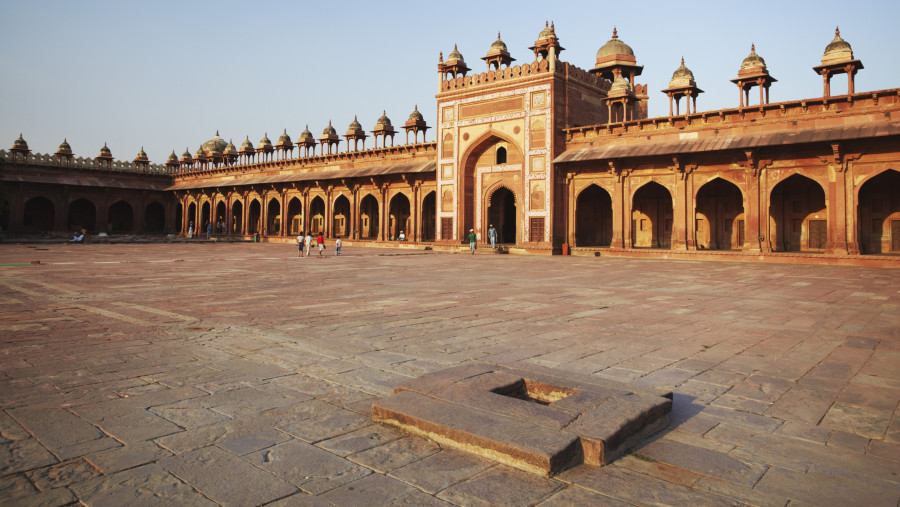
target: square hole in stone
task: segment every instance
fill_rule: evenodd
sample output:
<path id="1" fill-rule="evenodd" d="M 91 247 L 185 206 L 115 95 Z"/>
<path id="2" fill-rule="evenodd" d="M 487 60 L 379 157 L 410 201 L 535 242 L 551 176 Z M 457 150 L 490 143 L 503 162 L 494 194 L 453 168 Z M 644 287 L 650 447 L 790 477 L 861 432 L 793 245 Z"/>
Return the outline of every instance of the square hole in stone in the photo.
<path id="1" fill-rule="evenodd" d="M 500 388 L 494 389 L 494 393 L 513 398 L 545 405 L 558 401 L 578 392 L 577 389 L 545 383 L 528 379 L 521 379 L 520 381 Z"/>

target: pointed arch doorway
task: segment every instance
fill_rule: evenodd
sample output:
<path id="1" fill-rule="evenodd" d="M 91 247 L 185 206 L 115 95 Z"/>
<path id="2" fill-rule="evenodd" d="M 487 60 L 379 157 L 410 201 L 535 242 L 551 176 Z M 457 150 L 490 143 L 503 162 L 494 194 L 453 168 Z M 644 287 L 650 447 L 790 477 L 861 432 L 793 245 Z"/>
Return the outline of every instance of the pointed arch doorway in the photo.
<path id="1" fill-rule="evenodd" d="M 487 212 L 487 226 L 493 225 L 498 232 L 498 242 L 502 244 L 516 244 L 517 240 L 517 231 L 516 204 L 515 195 L 508 188 L 500 186 L 490 195 L 490 202 Z M 487 229 L 485 229 L 484 238 L 487 239 Z"/>

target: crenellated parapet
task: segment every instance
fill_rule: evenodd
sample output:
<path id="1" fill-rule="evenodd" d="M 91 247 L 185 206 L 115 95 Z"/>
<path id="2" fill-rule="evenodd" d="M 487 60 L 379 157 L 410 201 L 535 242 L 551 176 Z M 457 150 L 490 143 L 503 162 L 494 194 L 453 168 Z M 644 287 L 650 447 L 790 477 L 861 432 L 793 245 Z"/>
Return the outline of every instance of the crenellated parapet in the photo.
<path id="1" fill-rule="evenodd" d="M 0 158 L 7 164 L 18 164 L 56 167 L 62 165 L 67 168 L 85 170 L 107 171 L 146 174 L 170 174 L 165 165 L 161 164 L 115 160 L 109 161 L 100 158 L 80 157 L 72 157 L 70 161 L 61 164 L 58 154 L 24 153 L 17 153 L 0 149 Z"/>
<path id="2" fill-rule="evenodd" d="M 556 68 L 551 71 L 549 61 L 545 59 L 538 61 L 464 76 L 460 75 L 456 77 L 446 76 L 441 82 L 441 92 L 460 90 L 468 90 L 482 86 L 504 83 L 517 79 L 545 75 L 554 75 L 563 76 L 571 80 L 576 80 L 602 91 L 607 91 L 611 85 L 610 81 L 567 62 L 557 62 Z"/>

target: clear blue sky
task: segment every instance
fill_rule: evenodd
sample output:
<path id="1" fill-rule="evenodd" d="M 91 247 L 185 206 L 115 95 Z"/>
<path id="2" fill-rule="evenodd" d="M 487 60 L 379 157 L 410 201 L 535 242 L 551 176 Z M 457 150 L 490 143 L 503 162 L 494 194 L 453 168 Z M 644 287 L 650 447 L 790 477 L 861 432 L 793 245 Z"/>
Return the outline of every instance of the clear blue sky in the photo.
<path id="1" fill-rule="evenodd" d="M 554 9 L 545 1 L 476 2 L 472 1 L 333 2 L 73 1 L 34 1 L 0 2 L 0 61 L 4 62 L 0 80 L 0 147 L 7 150 L 21 131 L 34 151 L 51 154 L 65 137 L 79 156 L 94 156 L 106 141 L 117 159 L 131 160 L 143 145 L 153 162 L 162 162 L 173 149 L 180 155 L 188 147 L 192 153 L 217 131 L 237 145 L 248 135 L 255 146 L 266 131 L 273 143 L 285 128 L 294 140 L 307 124 L 317 138 L 330 119 L 341 135 L 356 115 L 368 131 L 385 108 L 394 125 L 402 124 L 417 103 L 429 124 L 435 124 L 438 52 L 450 53 L 455 42 L 471 68 L 483 71 L 482 58 L 500 31 L 517 63 L 533 61 L 530 47 L 547 20 L 552 20 L 565 49 L 560 58 L 585 69 L 593 68 L 596 53 L 617 25 L 620 38 L 631 46 L 644 70 L 637 82 L 649 84 L 651 117 L 668 114 L 668 101 L 662 91 L 683 56 L 704 93 L 697 101 L 700 111 L 738 106 L 738 91 L 731 82 L 753 42 L 777 81 L 770 90 L 772 102 L 821 96 L 822 80 L 810 68 L 818 64 L 837 24 L 865 67 L 857 76 L 856 91 L 899 87 L 900 1 L 721 1 L 561 2 Z M 833 79 L 834 93 L 846 92 L 844 76 Z"/>

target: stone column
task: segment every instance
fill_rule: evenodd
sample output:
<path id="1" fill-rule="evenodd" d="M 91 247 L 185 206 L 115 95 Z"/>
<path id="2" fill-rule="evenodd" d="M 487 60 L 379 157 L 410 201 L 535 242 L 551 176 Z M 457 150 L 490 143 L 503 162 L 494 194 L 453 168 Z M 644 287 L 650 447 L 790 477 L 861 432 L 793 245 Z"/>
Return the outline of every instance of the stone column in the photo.
<path id="1" fill-rule="evenodd" d="M 624 204 L 625 198 L 625 192 L 624 175 L 618 174 L 613 170 L 615 178 L 612 200 L 612 224 L 613 224 L 611 248 L 625 248 L 625 228 L 627 221 L 626 208 Z M 613 163 L 610 163 L 611 169 L 613 169 Z"/>

